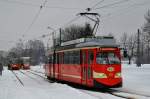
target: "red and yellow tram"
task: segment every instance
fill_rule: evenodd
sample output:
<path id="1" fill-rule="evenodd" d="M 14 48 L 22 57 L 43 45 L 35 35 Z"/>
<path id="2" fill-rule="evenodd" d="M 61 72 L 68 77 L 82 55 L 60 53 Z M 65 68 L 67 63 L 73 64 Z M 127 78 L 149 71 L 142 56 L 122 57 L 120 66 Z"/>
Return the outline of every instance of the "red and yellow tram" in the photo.
<path id="1" fill-rule="evenodd" d="M 100 37 L 102 38 L 84 38 L 67 42 L 65 42 L 59 47 L 49 53 L 49 63 L 45 65 L 45 72 L 48 78 L 51 78 L 59 80 L 71 82 L 83 85 L 90 87 L 94 87 L 101 88 L 105 87 L 109 88 L 116 87 L 120 87 L 122 86 L 121 67 L 121 59 L 120 50 L 116 44 L 115 45 L 115 40 L 112 38 L 104 37 Z"/>
<path id="2" fill-rule="evenodd" d="M 26 70 L 29 69 L 30 69 L 30 57 L 21 57 L 22 63 L 22 69 Z"/>
<path id="3" fill-rule="evenodd" d="M 8 69 L 11 70 L 18 70 L 22 67 L 21 60 L 18 58 L 12 58 L 12 59 L 8 65 Z"/>

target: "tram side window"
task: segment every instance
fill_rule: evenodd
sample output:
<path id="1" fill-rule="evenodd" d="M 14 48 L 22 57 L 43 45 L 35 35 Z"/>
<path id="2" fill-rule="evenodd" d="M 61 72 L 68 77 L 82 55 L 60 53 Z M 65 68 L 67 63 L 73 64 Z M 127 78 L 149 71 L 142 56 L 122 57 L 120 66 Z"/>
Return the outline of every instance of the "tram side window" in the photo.
<path id="1" fill-rule="evenodd" d="M 80 51 L 74 51 L 72 57 L 73 55 L 72 60 L 73 58 L 73 64 L 80 64 Z"/>
<path id="2" fill-rule="evenodd" d="M 61 64 L 63 63 L 62 59 L 63 61 L 62 54 L 60 53 L 58 54 L 59 58 L 58 60 L 60 65 Z"/>
<path id="3" fill-rule="evenodd" d="M 80 64 L 80 51 L 70 51 L 68 52 L 64 52 L 64 64 Z"/>
<path id="4" fill-rule="evenodd" d="M 55 54 L 55 64 L 58 64 L 58 54 Z"/>
<path id="5" fill-rule="evenodd" d="M 69 56 L 68 52 L 64 52 L 64 64 L 69 64 Z"/>

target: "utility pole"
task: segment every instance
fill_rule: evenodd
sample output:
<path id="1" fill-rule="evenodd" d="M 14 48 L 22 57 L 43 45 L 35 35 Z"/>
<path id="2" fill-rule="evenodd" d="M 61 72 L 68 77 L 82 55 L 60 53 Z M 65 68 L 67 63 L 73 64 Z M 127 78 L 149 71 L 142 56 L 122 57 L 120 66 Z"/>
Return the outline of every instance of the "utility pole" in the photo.
<path id="1" fill-rule="evenodd" d="M 60 36 L 59 34 L 60 38 L 59 36 L 60 44 L 61 47 L 61 41 L 62 43 L 61 38 L 62 38 L 61 35 L 62 31 L 60 27 Z"/>
<path id="2" fill-rule="evenodd" d="M 141 67 L 141 59 L 140 55 L 141 57 L 140 52 L 140 29 L 138 29 L 137 44 L 137 60 L 136 61 L 137 67 Z"/>

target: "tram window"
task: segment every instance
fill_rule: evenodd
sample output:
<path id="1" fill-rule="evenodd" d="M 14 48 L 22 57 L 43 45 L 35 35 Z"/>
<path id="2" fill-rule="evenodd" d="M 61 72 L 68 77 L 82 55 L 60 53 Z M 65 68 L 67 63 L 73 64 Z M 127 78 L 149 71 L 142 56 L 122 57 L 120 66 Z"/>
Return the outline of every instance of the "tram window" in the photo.
<path id="1" fill-rule="evenodd" d="M 93 53 L 90 49 L 88 55 L 88 64 L 92 64 L 94 57 Z"/>
<path id="2" fill-rule="evenodd" d="M 64 64 L 68 64 L 68 53 L 66 52 L 64 52 Z"/>
<path id="3" fill-rule="evenodd" d="M 80 51 L 71 51 L 69 52 L 64 52 L 64 64 L 80 64 Z"/>
<path id="4" fill-rule="evenodd" d="M 59 60 L 59 64 L 62 64 L 62 59 L 63 59 L 61 55 L 63 54 L 59 53 L 58 55 L 59 57 L 58 62 Z"/>
<path id="5" fill-rule="evenodd" d="M 74 56 L 74 52 L 70 51 L 71 52 L 67 52 L 70 53 L 68 55 L 69 59 L 68 57 L 69 63 L 67 64 L 73 64 L 74 62 L 74 58 L 73 60 Z"/>
<path id="6" fill-rule="evenodd" d="M 80 51 L 74 51 L 72 56 L 73 62 L 73 64 L 80 64 Z"/>
<path id="7" fill-rule="evenodd" d="M 112 52 L 101 52 L 103 53 L 98 53 L 96 56 L 96 62 L 99 64 L 120 64 L 120 61 L 118 56 L 114 54 L 116 53 Z"/>

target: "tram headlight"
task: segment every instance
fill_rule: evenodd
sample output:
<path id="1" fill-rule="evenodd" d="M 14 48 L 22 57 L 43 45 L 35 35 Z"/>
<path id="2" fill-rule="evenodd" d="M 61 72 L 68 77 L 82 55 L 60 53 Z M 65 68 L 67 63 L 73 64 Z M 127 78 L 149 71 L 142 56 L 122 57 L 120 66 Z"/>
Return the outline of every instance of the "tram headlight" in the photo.
<path id="1" fill-rule="evenodd" d="M 93 72 L 93 78 L 107 78 L 107 75 L 105 73 L 101 73 Z"/>
<path id="2" fill-rule="evenodd" d="M 121 78 L 121 73 L 119 72 L 115 74 L 115 78 Z"/>

